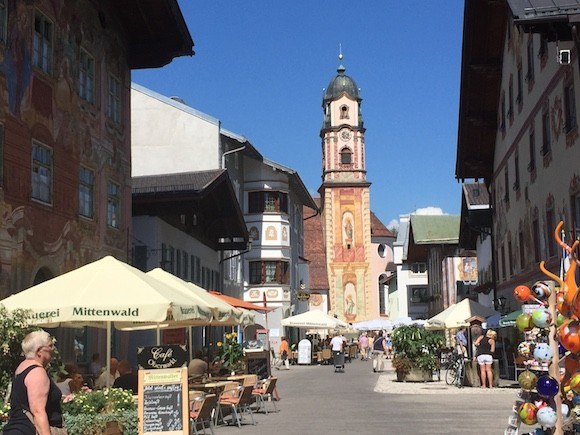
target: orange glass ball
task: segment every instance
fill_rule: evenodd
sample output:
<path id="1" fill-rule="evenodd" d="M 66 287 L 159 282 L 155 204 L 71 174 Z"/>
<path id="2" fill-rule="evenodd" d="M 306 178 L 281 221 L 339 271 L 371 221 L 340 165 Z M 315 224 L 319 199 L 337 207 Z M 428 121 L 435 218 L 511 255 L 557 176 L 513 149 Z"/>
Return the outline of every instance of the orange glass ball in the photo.
<path id="1" fill-rule="evenodd" d="M 576 353 L 580 352 L 580 322 L 576 320 L 572 320 L 564 323 L 559 329 L 559 338 L 561 345 L 572 353 Z"/>

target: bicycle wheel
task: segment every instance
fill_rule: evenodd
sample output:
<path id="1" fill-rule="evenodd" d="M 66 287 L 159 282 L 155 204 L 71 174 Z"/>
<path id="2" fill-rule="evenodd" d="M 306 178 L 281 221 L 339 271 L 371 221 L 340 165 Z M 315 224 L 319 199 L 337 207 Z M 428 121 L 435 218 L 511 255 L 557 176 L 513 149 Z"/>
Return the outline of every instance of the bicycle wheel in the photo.
<path id="1" fill-rule="evenodd" d="M 445 380 L 448 385 L 452 385 L 456 384 L 459 372 L 459 366 L 458 362 L 455 362 L 447 369 L 445 377 Z"/>
<path id="2" fill-rule="evenodd" d="M 466 369 L 465 363 L 462 361 L 460 361 L 457 367 L 457 370 L 456 385 L 458 388 L 462 388 L 464 384 L 464 381 Z"/>

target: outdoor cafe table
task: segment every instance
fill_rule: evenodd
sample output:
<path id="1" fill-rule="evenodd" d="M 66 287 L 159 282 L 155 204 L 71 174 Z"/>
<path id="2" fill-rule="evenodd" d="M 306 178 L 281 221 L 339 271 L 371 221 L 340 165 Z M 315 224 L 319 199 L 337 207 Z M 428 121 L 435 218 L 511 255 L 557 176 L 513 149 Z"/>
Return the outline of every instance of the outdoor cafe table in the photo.
<path id="1" fill-rule="evenodd" d="M 226 385 L 230 385 L 233 381 L 219 381 L 215 382 L 209 382 L 203 383 L 189 384 L 189 390 L 199 390 L 213 393 L 218 394 Z"/>

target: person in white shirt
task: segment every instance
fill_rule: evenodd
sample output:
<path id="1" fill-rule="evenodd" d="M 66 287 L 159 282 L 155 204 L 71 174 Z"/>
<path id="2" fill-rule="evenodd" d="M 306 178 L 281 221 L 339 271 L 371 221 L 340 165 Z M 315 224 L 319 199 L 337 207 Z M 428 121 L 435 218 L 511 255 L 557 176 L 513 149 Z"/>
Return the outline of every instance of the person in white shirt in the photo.
<path id="1" fill-rule="evenodd" d="M 107 387 L 107 386 L 112 387 L 114 382 L 120 375 L 118 371 L 118 367 L 119 361 L 115 358 L 111 358 L 110 363 L 110 372 L 105 371 L 96 379 L 95 384 L 95 388 L 100 389 Z M 109 381 L 107 385 L 107 377 Z"/>
<path id="2" fill-rule="evenodd" d="M 334 352 L 342 352 L 345 342 L 344 337 L 343 337 L 337 332 L 331 340 L 330 342 L 331 350 Z"/>

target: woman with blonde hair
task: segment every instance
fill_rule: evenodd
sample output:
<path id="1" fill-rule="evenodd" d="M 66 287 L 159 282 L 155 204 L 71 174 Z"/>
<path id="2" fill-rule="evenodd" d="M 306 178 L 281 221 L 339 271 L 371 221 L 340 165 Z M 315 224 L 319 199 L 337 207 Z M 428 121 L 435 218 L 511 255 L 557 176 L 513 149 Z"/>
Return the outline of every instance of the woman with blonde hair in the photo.
<path id="1" fill-rule="evenodd" d="M 497 334 L 495 331 L 490 329 L 485 334 L 478 337 L 474 344 L 477 348 L 476 355 L 477 361 L 480 369 L 481 385 L 482 388 L 486 388 L 487 384 L 491 389 L 493 386 L 493 374 L 492 370 L 493 358 L 493 354 L 495 351 L 495 341 Z"/>
<path id="2" fill-rule="evenodd" d="M 63 424 L 61 405 L 61 391 L 50 377 L 45 369 L 52 357 L 53 343 L 52 337 L 45 330 L 38 330 L 30 333 L 22 340 L 22 348 L 25 359 L 19 365 L 16 370 L 12 385 L 11 399 L 10 403 L 11 407 L 9 419 L 3 431 L 4 435 L 51 435 L 51 427 L 56 429 L 53 433 L 66 434 Z"/>

